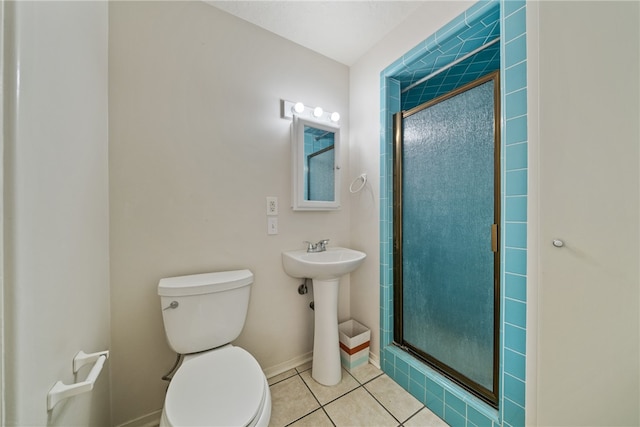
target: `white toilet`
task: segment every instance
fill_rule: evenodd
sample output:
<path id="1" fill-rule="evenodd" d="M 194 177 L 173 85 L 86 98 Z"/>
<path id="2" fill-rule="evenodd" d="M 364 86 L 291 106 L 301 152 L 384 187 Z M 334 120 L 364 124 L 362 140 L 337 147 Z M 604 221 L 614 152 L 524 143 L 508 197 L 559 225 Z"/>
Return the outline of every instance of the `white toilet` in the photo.
<path id="1" fill-rule="evenodd" d="M 266 378 L 260 366 L 253 356 L 245 350 L 230 344 L 240 333 L 246 318 L 253 275 L 250 270 L 238 270 L 185 276 L 161 279 L 158 286 L 166 335 L 170 346 L 178 353 L 185 355 L 183 362 L 173 377 L 167 391 L 160 426 L 267 426 L 271 415 L 271 397 Z"/>

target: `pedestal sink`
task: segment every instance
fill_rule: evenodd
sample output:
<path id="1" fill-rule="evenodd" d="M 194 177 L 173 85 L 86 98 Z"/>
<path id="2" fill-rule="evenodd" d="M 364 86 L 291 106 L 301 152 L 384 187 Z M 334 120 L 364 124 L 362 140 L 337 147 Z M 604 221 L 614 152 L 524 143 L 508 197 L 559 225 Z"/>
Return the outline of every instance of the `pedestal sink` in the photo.
<path id="1" fill-rule="evenodd" d="M 311 278 L 313 283 L 314 309 L 314 338 L 312 372 L 312 376 L 318 383 L 329 386 L 339 384 L 342 375 L 340 359 L 338 323 L 337 311 L 338 305 L 338 294 L 340 277 L 353 271 L 359 267 L 366 257 L 366 253 L 346 248 L 334 247 L 322 252 L 308 252 L 304 250 L 287 251 L 282 253 L 284 270 L 289 275 L 296 278 Z"/>

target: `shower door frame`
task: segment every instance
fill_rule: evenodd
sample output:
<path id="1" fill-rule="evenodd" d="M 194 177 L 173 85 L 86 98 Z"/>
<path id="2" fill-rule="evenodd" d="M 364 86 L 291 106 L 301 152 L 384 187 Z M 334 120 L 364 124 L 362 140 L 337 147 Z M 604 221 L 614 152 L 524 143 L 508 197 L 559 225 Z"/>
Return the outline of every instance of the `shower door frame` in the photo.
<path id="1" fill-rule="evenodd" d="M 501 144 L 500 123 L 500 71 L 494 71 L 439 97 L 408 110 L 393 114 L 393 271 L 394 289 L 393 293 L 394 315 L 394 340 L 393 344 L 412 354 L 497 409 L 499 403 L 500 351 L 500 248 L 499 229 L 501 208 L 500 151 Z M 491 243 L 493 254 L 493 301 L 494 305 L 493 334 L 493 346 L 492 391 L 455 370 L 434 357 L 404 341 L 403 336 L 403 220 L 402 167 L 403 119 L 413 114 L 449 99 L 492 80 L 494 84 L 493 90 L 494 110 L 494 221 L 491 230 Z"/>

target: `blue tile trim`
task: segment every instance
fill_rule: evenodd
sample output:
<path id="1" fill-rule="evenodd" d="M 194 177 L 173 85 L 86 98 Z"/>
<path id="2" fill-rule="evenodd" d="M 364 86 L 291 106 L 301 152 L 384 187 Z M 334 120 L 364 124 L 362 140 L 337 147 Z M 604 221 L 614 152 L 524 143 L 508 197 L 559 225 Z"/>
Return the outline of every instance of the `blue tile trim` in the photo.
<path id="1" fill-rule="evenodd" d="M 506 145 L 516 144 L 518 143 L 527 142 L 527 133 L 528 129 L 527 124 L 527 117 L 525 115 L 518 117 L 514 118 L 507 121 L 506 130 Z"/>
<path id="2" fill-rule="evenodd" d="M 483 21 L 487 16 L 496 15 L 500 8 L 498 0 L 484 0 L 475 4 L 464 13 L 443 27 L 431 36 L 413 48 L 389 66 L 384 71 L 385 75 L 401 80 L 404 88 L 414 81 L 413 76 L 417 74 L 424 76 L 462 55 L 460 42 L 466 42 L 460 38 L 460 34 L 470 30 L 475 33 L 472 38 L 466 40 L 470 45 L 465 47 L 467 52 L 480 46 L 494 37 L 499 28 L 497 27 L 492 31 L 491 22 Z M 486 29 L 487 33 L 482 36 L 477 32 Z M 448 59 L 443 57 L 444 54 L 451 55 Z"/>
<path id="3" fill-rule="evenodd" d="M 515 352 L 507 349 L 504 352 L 504 367 L 505 373 L 512 375 L 513 377 L 524 381 L 526 372 L 526 360 L 524 355 Z"/>
<path id="4" fill-rule="evenodd" d="M 526 304 L 522 302 L 509 299 L 506 299 L 504 304 L 505 314 L 504 319 L 505 323 L 511 324 L 519 327 L 526 328 Z"/>
<path id="5" fill-rule="evenodd" d="M 506 196 L 505 199 L 504 213 L 505 215 L 505 221 L 514 221 L 527 222 L 527 200 L 526 196 Z"/>
<path id="6" fill-rule="evenodd" d="M 526 330 L 522 328 L 514 326 L 510 324 L 503 324 L 504 334 L 504 341 L 503 339 L 505 349 L 510 349 L 523 355 L 527 354 L 526 353 Z"/>
<path id="7" fill-rule="evenodd" d="M 506 146 L 506 170 L 509 171 L 514 170 L 523 169 L 527 168 L 528 164 L 528 148 L 526 143 L 518 143 Z"/>
<path id="8" fill-rule="evenodd" d="M 512 41 L 517 37 L 521 35 L 525 32 L 526 22 L 525 7 L 523 7 L 518 9 L 504 18 L 504 28 L 503 35 L 506 42 Z"/>
<path id="9" fill-rule="evenodd" d="M 526 2 L 522 0 L 479 1 L 381 72 L 381 143 L 380 205 L 381 313 L 381 365 L 382 369 L 404 386 L 439 416 L 454 425 L 484 426 L 488 425 L 523 426 L 525 421 L 526 359 L 526 293 L 527 281 L 526 248 L 528 165 L 527 129 L 526 46 Z M 498 3 L 502 37 L 500 41 L 502 109 L 502 221 L 502 287 L 500 392 L 499 411 L 494 410 L 441 375 L 392 345 L 393 313 L 392 284 L 392 147 L 392 113 L 400 110 L 400 88 L 411 78 L 410 67 L 432 67 L 442 59 L 444 46 L 460 33 L 471 30 L 479 21 L 487 27 Z M 423 94 L 410 94 L 419 98 Z"/>
<path id="10" fill-rule="evenodd" d="M 527 295 L 526 282 L 526 276 L 519 275 L 508 273 L 505 276 L 505 282 L 504 287 L 505 293 L 505 297 L 517 301 L 526 302 Z"/>

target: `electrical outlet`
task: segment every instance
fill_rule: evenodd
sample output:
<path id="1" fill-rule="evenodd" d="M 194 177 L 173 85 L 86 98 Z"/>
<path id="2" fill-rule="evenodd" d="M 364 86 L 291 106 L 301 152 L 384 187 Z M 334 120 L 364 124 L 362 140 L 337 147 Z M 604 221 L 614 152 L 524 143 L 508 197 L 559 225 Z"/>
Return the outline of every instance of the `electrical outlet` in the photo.
<path id="1" fill-rule="evenodd" d="M 278 215 L 278 198 L 274 196 L 269 196 L 271 197 L 266 197 L 267 204 L 266 207 L 266 214 L 270 216 L 277 215 Z"/>
<path id="2" fill-rule="evenodd" d="M 278 218 L 276 217 L 268 217 L 267 222 L 267 234 L 270 235 L 274 235 L 278 234 Z"/>

